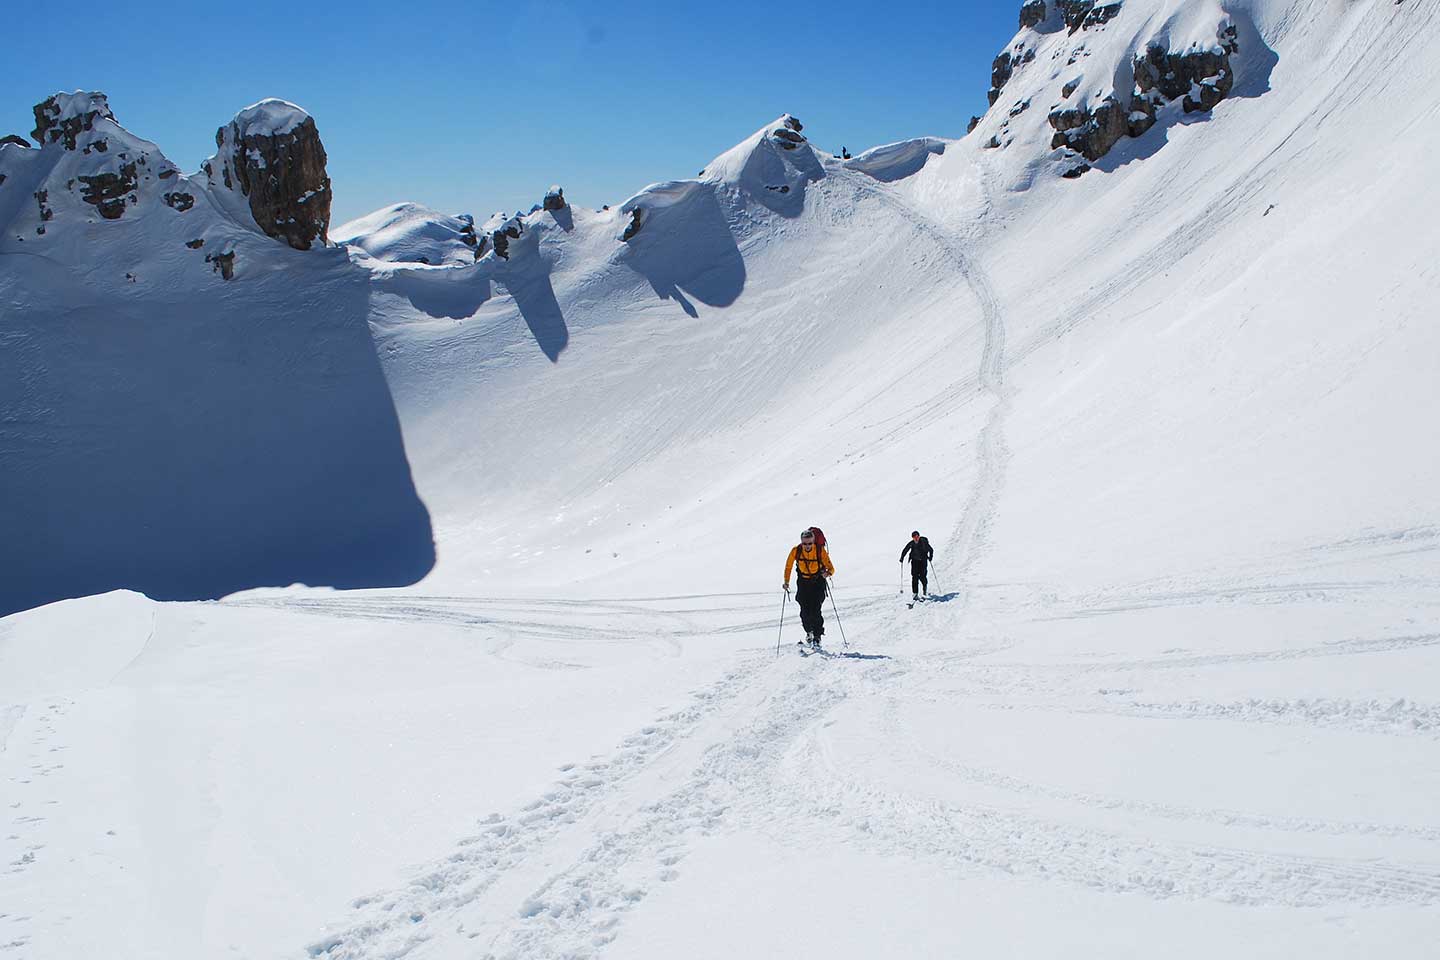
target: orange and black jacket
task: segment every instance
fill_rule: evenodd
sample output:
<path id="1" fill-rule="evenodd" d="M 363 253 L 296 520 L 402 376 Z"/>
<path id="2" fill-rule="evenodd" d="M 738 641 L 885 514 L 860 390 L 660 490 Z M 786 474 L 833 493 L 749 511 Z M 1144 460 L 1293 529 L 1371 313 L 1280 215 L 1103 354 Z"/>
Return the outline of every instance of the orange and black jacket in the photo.
<path id="1" fill-rule="evenodd" d="M 790 582 L 792 567 L 801 579 L 810 580 L 820 575 L 822 568 L 826 576 L 833 575 L 834 569 L 827 552 L 824 548 L 813 545 L 806 546 L 802 544 L 792 548 L 786 560 L 784 578 L 786 585 Z"/>

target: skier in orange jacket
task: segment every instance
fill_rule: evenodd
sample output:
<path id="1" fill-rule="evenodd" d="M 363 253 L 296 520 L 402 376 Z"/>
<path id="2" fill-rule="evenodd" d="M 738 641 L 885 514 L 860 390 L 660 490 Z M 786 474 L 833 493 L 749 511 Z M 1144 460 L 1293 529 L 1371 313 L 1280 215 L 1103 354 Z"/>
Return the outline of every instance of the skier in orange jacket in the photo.
<path id="1" fill-rule="evenodd" d="M 800 543 L 790 551 L 785 564 L 784 589 L 788 594 L 792 567 L 798 576 L 796 600 L 800 607 L 802 624 L 806 632 L 805 642 L 818 649 L 824 633 L 823 602 L 827 593 L 826 579 L 834 574 L 834 569 L 825 546 L 816 545 L 813 529 L 802 530 Z"/>

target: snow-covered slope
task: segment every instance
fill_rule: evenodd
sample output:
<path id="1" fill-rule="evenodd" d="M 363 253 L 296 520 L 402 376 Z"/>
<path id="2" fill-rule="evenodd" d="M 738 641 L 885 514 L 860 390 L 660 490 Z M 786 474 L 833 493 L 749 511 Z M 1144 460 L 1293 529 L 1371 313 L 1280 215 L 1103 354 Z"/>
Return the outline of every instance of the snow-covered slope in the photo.
<path id="1" fill-rule="evenodd" d="M 415 495 L 393 405 L 367 329 L 369 284 L 337 248 L 296 250 L 266 235 L 251 211 L 262 189 L 242 193 L 241 181 L 277 158 L 247 164 L 243 154 L 294 136 L 256 105 L 221 130 L 220 140 L 251 138 L 245 150 L 222 150 L 195 176 L 184 176 L 160 151 L 116 124 L 103 95 L 60 94 L 37 108 L 39 149 L 0 145 L 0 306 L 5 350 L 0 351 L 0 502 L 0 537 L 8 545 L 0 565 L 0 613 L 126 586 L 163 599 L 208 598 L 252 586 L 302 581 L 357 586 L 410 584 L 428 572 L 434 557 L 428 513 Z M 270 228 L 306 247 L 314 227 L 283 213 L 287 222 Z"/>
<path id="2" fill-rule="evenodd" d="M 7 788 L 0 899 L 17 955 L 306 955 L 336 958 L 962 955 L 1424 957 L 1440 934 L 1440 737 L 1440 459 L 1425 429 L 1436 403 L 1438 191 L 1430 168 L 1440 142 L 1440 2 L 1126 0 L 1122 5 L 1028 3 L 995 104 L 962 141 L 910 140 L 839 161 L 808 141 L 825 135 L 782 115 L 686 180 L 651 185 L 608 211 L 564 206 L 480 223 L 472 249 L 453 220 L 416 207 L 390 208 L 329 234 L 347 248 L 289 249 L 227 206 L 205 222 L 240 246 L 233 280 L 156 260 L 179 214 L 161 205 L 147 219 L 46 224 L 58 266 L 20 270 L 37 223 L 11 212 L 0 253 L 4 334 L 45 361 L 4 376 L 8 502 L 72 484 L 56 508 L 94 496 L 96 464 L 177 461 L 95 452 L 112 406 L 31 405 L 35 368 L 108 386 L 158 350 L 95 353 L 63 325 L 85 304 L 129 337 L 159 315 L 198 371 L 254 345 L 252 316 L 285 318 L 298 368 L 275 362 L 296 411 L 348 405 L 335 379 L 377 370 L 435 543 L 434 566 L 416 586 L 384 591 L 254 590 L 211 604 L 161 604 L 130 593 L 71 600 L 0 620 L 0 767 Z M 798 527 L 824 526 L 838 568 L 825 658 L 775 657 L 797 637 L 778 579 Z M 917 526 L 937 545 L 931 605 L 897 604 L 897 551 Z M 1235 77 L 1221 100 L 1198 88 L 1153 100 L 1155 123 L 1130 133 L 1136 98 L 1211 63 L 1218 44 Z M 274 514 L 264 501 L 230 509 L 285 556 L 294 548 Z M 316 316 L 369 322 L 365 350 L 337 356 Z M 39 179 L 42 151 L 0 146 L 0 172 Z M 249 404 L 215 407 L 214 422 L 244 435 Z M 249 583 L 344 583 L 289 568 Z M 124 534 L 168 549 L 188 539 L 184 519 L 163 536 Z M 407 501 L 400 486 L 355 500 L 372 509 Z M 51 522 L 5 517 L 36 545 Z M 68 287 L 57 278 L 76 263 L 104 264 Z M 1167 67 L 1140 90 L 1136 58 Z M 175 289 L 169 300 L 141 285 L 157 274 Z M 361 566 L 391 552 L 347 548 Z M 138 282 L 108 277 L 135 257 Z"/>
<path id="3" fill-rule="evenodd" d="M 449 217 L 414 203 L 399 203 L 354 220 L 330 232 L 336 243 L 357 247 L 377 260 L 440 265 L 472 263 L 476 258 L 477 239 L 474 218 L 468 215 Z"/>

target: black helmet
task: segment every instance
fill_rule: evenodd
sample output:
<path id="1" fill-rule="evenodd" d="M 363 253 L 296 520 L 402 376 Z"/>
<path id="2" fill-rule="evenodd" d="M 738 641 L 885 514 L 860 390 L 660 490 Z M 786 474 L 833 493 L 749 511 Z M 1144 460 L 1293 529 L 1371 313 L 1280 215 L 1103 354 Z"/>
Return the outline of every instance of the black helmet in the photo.
<path id="1" fill-rule="evenodd" d="M 917 530 L 913 530 L 911 536 L 914 537 L 919 537 L 921 533 Z"/>

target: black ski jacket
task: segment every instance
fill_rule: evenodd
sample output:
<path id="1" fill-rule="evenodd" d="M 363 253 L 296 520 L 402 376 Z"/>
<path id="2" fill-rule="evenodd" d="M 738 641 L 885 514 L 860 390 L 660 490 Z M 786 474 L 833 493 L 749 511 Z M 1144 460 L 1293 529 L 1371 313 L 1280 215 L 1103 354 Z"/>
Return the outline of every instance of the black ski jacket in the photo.
<path id="1" fill-rule="evenodd" d="M 918 541 L 912 540 L 906 543 L 900 555 L 900 560 L 904 561 L 909 553 L 912 569 L 923 572 L 928 562 L 933 559 L 934 551 L 927 538 L 922 536 Z"/>

